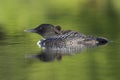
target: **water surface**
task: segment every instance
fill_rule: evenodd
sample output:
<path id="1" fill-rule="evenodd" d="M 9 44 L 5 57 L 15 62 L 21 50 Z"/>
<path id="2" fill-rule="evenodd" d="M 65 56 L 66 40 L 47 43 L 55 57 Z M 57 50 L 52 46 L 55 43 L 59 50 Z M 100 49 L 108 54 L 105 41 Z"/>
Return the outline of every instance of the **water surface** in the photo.
<path id="1" fill-rule="evenodd" d="M 74 55 L 64 56 L 62 60 L 60 61 L 54 60 L 56 61 L 48 62 L 43 62 L 36 58 L 37 59 L 32 59 L 26 58 L 26 55 L 33 54 L 37 54 L 41 51 L 40 50 L 36 44 L 36 43 L 38 39 L 37 37 L 35 42 L 34 40 L 30 40 L 30 38 L 21 36 L 14 37 L 12 36 L 13 37 L 8 37 L 3 40 L 0 41 L 0 78 L 3 80 L 31 80 L 36 79 L 36 80 L 40 79 L 45 80 L 64 80 L 69 79 L 73 80 L 77 79 L 88 80 L 97 80 L 101 79 L 108 80 L 116 80 L 119 78 L 120 68 L 119 70 L 120 64 L 120 56 L 119 52 L 120 46 L 119 39 L 114 39 L 113 42 L 110 43 L 104 46 L 96 47 L 97 48 L 88 49 L 83 51 L 78 54 Z"/>

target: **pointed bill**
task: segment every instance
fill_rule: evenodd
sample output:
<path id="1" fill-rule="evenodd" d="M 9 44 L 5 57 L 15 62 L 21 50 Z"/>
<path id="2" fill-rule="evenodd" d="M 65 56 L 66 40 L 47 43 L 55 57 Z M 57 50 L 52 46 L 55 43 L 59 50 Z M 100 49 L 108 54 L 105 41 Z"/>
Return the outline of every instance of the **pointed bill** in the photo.
<path id="1" fill-rule="evenodd" d="M 23 30 L 26 32 L 31 32 L 35 33 L 38 32 L 34 29 L 29 29 L 27 30 Z"/>

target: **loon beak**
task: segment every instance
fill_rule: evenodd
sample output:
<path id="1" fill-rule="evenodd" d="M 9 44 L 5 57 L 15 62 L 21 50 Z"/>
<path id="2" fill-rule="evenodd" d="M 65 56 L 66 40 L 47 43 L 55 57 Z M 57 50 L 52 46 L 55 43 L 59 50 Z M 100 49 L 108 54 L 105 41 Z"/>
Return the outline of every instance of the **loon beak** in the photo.
<path id="1" fill-rule="evenodd" d="M 34 29 L 29 29 L 27 30 L 23 30 L 26 32 L 31 32 L 35 33 L 38 32 Z"/>

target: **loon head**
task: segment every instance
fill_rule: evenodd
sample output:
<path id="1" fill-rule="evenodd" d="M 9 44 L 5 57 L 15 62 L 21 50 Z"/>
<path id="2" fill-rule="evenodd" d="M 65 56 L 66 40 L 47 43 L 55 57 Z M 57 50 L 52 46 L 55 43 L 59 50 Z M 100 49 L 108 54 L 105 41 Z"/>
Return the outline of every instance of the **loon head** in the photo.
<path id="1" fill-rule="evenodd" d="M 36 33 L 40 35 L 45 38 L 52 36 L 54 36 L 61 33 L 61 27 L 59 26 L 55 26 L 51 24 L 42 24 L 37 27 L 33 29 L 29 29 L 24 31 L 27 32 L 31 32 Z"/>

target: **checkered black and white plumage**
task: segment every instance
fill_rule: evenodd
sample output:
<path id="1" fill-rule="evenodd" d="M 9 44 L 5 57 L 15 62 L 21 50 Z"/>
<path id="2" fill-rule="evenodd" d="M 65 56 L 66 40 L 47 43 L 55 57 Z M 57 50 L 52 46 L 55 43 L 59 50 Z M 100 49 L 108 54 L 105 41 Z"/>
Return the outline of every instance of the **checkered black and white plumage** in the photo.
<path id="1" fill-rule="evenodd" d="M 105 44 L 106 42 L 107 44 L 107 39 L 90 36 L 87 36 L 78 32 L 73 31 L 69 31 L 64 34 L 59 35 L 50 37 L 45 39 L 46 40 L 41 40 L 41 42 L 37 45 L 39 45 L 46 50 L 53 53 L 69 54 L 77 53 L 78 52 L 82 51 L 84 49 L 94 47 Z"/>

